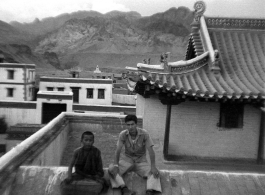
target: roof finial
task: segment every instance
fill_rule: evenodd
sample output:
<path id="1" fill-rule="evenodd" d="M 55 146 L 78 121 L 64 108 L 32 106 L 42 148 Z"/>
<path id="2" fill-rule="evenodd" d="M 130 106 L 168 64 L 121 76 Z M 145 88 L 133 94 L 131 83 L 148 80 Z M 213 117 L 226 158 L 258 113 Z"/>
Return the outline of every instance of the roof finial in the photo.
<path id="1" fill-rule="evenodd" d="M 202 16 L 206 9 L 206 3 L 205 5 L 204 1 L 198 1 L 194 4 L 195 14 L 195 21 L 198 22 L 199 22 L 201 16 Z"/>

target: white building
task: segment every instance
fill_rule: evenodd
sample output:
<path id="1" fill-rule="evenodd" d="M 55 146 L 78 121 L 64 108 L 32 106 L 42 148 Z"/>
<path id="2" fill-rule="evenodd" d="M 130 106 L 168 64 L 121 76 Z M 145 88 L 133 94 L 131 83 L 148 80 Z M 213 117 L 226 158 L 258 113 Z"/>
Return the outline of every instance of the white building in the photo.
<path id="1" fill-rule="evenodd" d="M 9 63 L 0 63 L 0 99 L 4 100 L 28 101 L 33 100 L 34 95 L 35 73 L 35 65 L 33 64 L 29 64 Z"/>
<path id="2" fill-rule="evenodd" d="M 72 91 L 73 93 L 73 103 L 78 104 L 84 104 L 105 105 L 111 105 L 112 103 L 112 80 L 110 79 L 96 79 L 74 78 L 65 78 L 45 77 L 41 77 L 40 79 L 39 90 L 42 91 Z"/>

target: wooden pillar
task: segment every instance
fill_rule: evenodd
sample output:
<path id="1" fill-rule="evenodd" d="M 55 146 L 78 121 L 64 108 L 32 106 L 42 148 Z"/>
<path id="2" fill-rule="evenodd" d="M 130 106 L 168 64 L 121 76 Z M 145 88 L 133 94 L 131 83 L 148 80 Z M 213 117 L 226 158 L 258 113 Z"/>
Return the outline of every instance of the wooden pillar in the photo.
<path id="1" fill-rule="evenodd" d="M 265 106 L 264 104 L 265 102 L 263 102 L 263 107 L 261 107 L 261 118 L 260 123 L 259 140 L 258 149 L 257 164 L 261 164 L 263 163 L 264 155 L 264 140 L 265 124 Z"/>
<path id="2" fill-rule="evenodd" d="M 165 127 L 164 142 L 163 152 L 164 158 L 165 159 L 167 160 L 168 154 L 169 139 L 170 131 L 170 126 L 171 114 L 171 110 L 172 104 L 168 103 L 170 104 L 167 104 L 167 108 L 166 121 Z"/>

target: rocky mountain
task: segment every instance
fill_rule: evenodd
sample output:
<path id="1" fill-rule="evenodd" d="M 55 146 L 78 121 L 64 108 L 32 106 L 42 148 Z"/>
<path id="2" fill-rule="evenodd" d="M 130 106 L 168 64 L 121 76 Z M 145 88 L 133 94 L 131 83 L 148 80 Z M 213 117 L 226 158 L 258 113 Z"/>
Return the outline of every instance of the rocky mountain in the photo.
<path id="1" fill-rule="evenodd" d="M 78 12 L 71 14 L 64 14 L 54 18 L 48 18 L 41 21 L 37 20 L 28 24 L 22 24 L 14 22 L 11 23 L 14 30 L 10 29 L 13 32 L 24 32 L 23 39 L 27 41 L 32 50 L 32 54 L 42 57 L 43 61 L 54 66 L 54 67 L 63 69 L 75 66 L 79 66 L 85 69 L 98 65 L 101 67 L 117 67 L 134 66 L 145 58 L 152 58 L 151 63 L 155 64 L 158 63 L 160 54 L 164 52 L 171 52 L 172 59 L 178 60 L 183 59 L 186 49 L 188 37 L 190 30 L 190 24 L 194 18 L 193 13 L 188 8 L 182 7 L 177 8 L 172 8 L 163 13 L 159 13 L 146 17 L 142 17 L 138 12 L 123 12 L 115 11 L 104 14 L 88 11 Z M 3 35 L 0 28 L 0 40 Z M 27 39 L 30 33 L 32 39 Z"/>
<path id="2" fill-rule="evenodd" d="M 55 17 L 50 17 L 42 19 L 44 20 L 39 20 L 37 17 L 33 22 L 29 23 L 21 23 L 14 21 L 13 20 L 10 24 L 17 29 L 26 32 L 31 35 L 35 37 L 40 36 L 55 30 L 59 28 L 67 21 L 74 18 L 78 19 L 82 19 L 88 17 L 102 16 L 102 14 L 98 12 L 94 11 L 79 11 L 70 14 L 68 13 L 62 14 Z"/>

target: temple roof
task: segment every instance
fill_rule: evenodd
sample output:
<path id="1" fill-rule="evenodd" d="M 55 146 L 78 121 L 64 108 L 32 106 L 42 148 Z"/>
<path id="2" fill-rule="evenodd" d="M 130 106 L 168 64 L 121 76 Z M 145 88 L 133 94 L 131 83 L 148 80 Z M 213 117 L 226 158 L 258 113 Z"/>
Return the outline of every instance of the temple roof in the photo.
<path id="1" fill-rule="evenodd" d="M 185 61 L 172 62 L 168 62 L 164 56 L 161 56 L 161 64 L 157 65 L 137 64 L 137 68 L 132 68 L 128 67 L 127 69 L 135 72 L 139 75 L 138 83 L 150 84 L 152 88 L 166 90 L 169 92 L 207 98 L 227 98 L 238 99 L 242 98 L 257 99 L 265 99 L 265 19 L 225 18 L 218 18 L 204 17 L 199 10 L 195 10 L 195 18 L 192 24 L 192 30 L 187 49 Z"/>

